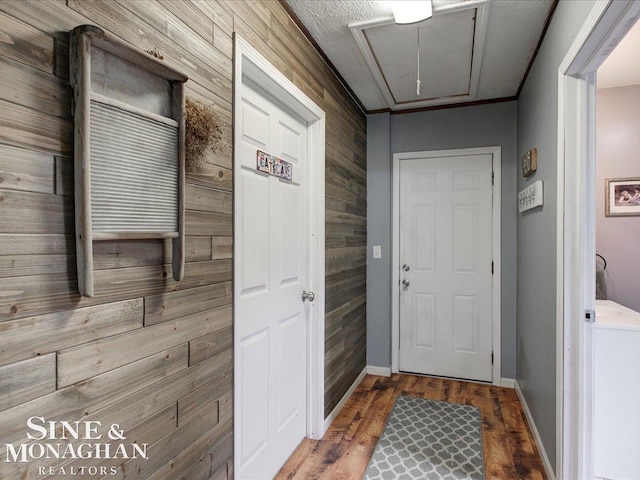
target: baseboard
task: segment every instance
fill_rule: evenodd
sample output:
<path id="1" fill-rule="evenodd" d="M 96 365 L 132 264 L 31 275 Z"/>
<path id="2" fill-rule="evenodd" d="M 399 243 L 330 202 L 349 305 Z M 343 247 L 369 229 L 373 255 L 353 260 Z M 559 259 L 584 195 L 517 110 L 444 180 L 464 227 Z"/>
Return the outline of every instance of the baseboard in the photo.
<path id="1" fill-rule="evenodd" d="M 390 377 L 391 375 L 391 368 L 389 367 L 384 367 L 372 366 L 368 365 L 366 368 L 366 373 L 368 374 L 381 376 Z"/>
<path id="2" fill-rule="evenodd" d="M 507 378 L 501 378 L 500 385 L 501 387 L 510 388 L 512 389 L 515 388 L 515 379 Z"/>
<path id="3" fill-rule="evenodd" d="M 556 480 L 554 472 L 536 426 L 521 389 L 517 381 L 514 381 L 516 392 L 521 404 L 526 418 L 537 445 L 547 476 L 548 480 Z"/>
<path id="4" fill-rule="evenodd" d="M 336 418 L 347 401 L 364 378 L 367 373 L 367 367 L 365 367 L 344 395 L 336 406 L 324 421 L 323 432 L 326 432 L 333 421 Z"/>

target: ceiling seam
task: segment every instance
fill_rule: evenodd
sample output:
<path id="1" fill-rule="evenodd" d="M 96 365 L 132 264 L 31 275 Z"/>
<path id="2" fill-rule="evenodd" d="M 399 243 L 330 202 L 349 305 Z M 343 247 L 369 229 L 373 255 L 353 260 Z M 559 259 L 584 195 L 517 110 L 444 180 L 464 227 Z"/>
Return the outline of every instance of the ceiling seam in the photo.
<path id="1" fill-rule="evenodd" d="M 453 104 L 436 105 L 400 110 L 387 110 L 392 115 L 397 115 L 423 112 L 428 111 L 449 109 L 462 107 L 475 106 L 490 104 L 507 102 L 517 100 L 517 97 L 513 96 L 505 97 L 491 99 L 487 99 L 464 102 Z M 382 110 L 371 111 L 371 113 L 386 113 L 384 109 Z"/>
<path id="2" fill-rule="evenodd" d="M 278 0 L 278 2 L 296 25 L 303 35 L 320 56 L 327 65 L 341 85 L 356 104 L 362 113 L 366 115 L 367 111 L 364 105 L 342 76 L 334 65 L 310 33 L 296 14 L 286 2 L 286 0 Z"/>
<path id="3" fill-rule="evenodd" d="M 517 91 L 515 97 L 517 99 L 519 98 L 527 78 L 543 42 L 559 1 L 560 0 L 554 0 L 545 24 L 536 47 Z"/>

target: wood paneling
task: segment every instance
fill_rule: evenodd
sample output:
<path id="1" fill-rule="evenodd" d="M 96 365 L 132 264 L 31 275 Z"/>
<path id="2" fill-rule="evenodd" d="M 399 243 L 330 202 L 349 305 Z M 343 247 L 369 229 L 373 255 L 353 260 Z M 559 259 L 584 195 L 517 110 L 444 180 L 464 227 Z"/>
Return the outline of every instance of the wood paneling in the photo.
<path id="1" fill-rule="evenodd" d="M 231 215 L 232 211 L 232 197 L 231 193 L 203 187 L 191 184 L 187 184 L 187 203 L 186 208 L 190 210 L 195 210 L 207 212 L 217 212 Z"/>
<path id="2" fill-rule="evenodd" d="M 362 478 L 375 447 L 398 395 L 406 395 L 480 407 L 485 468 L 485 478 L 498 480 L 511 479 L 545 479 L 544 467 L 525 419 L 524 413 L 514 390 L 486 385 L 445 379 L 396 374 L 389 378 L 368 375 L 358 387 L 320 441 L 305 439 L 277 475 L 276 479 L 302 480 L 310 478 Z"/>
<path id="3" fill-rule="evenodd" d="M 0 43 L 0 56 L 8 58 L 48 73 L 53 73 L 53 60 L 54 42 L 52 38 L 44 34 L 33 27 L 15 18 L 9 17 L 4 17 L 2 24 L 2 40 Z"/>
<path id="4" fill-rule="evenodd" d="M 84 383 L 63 388 L 34 400 L 0 412 L 0 429 L 3 433 L 3 440 L 9 443 L 22 440 L 27 419 L 35 415 L 49 419 L 68 420 L 93 420 L 108 424 L 119 423 L 122 428 L 127 428 L 146 416 L 168 405 L 173 404 L 196 389 L 210 382 L 231 368 L 231 351 L 226 351 L 193 367 L 182 369 L 171 375 L 167 375 L 160 369 L 156 369 L 154 375 L 143 375 L 132 390 L 124 391 L 110 388 L 110 384 L 101 380 L 106 379 L 114 379 L 119 373 L 117 369 L 89 382 L 90 388 L 83 388 Z M 6 474 L 5 469 L 10 466 L 2 462 L 0 466 L 0 478 L 23 478 Z M 164 352 L 160 352 L 159 357 L 149 359 L 148 362 L 161 361 Z M 172 367 L 173 363 L 165 363 L 166 366 Z"/>
<path id="5" fill-rule="evenodd" d="M 67 157 L 55 156 L 55 192 L 57 195 L 72 196 L 73 194 L 74 185 L 73 162 L 71 158 Z"/>
<path id="6" fill-rule="evenodd" d="M 89 420 L 121 425 L 132 441 L 149 444 L 149 460 L 45 460 L 28 464 L 0 462 L 0 478 L 45 478 L 37 466 L 117 466 L 115 478 L 219 480 L 233 477 L 232 341 L 233 167 L 232 133 L 233 35 L 239 33 L 326 112 L 327 295 L 325 408 L 327 415 L 365 365 L 364 264 L 366 260 L 366 118 L 277 1 L 151 0 L 23 0 L 0 2 L 0 266 L 0 439 L 3 443 L 24 442 L 26 419 L 35 415 L 63 421 Z M 219 151 L 207 153 L 205 166 L 186 174 L 186 264 L 184 281 L 172 280 L 171 241 L 112 241 L 95 243 L 95 298 L 80 298 L 77 287 L 74 227 L 73 146 L 69 80 L 68 31 L 81 24 L 93 24 L 142 50 L 157 49 L 167 65 L 188 74 L 187 95 L 212 107 L 223 122 L 223 144 Z"/>
<path id="7" fill-rule="evenodd" d="M 188 342 L 190 338 L 196 338 L 216 331 L 228 326 L 230 317 L 230 307 L 222 307 L 218 309 L 201 312 L 176 320 L 91 342 L 59 351 L 57 364 L 58 388 L 67 386 L 141 359 L 158 351 Z"/>
<path id="8" fill-rule="evenodd" d="M 218 377 L 212 382 L 196 390 L 178 402 L 178 425 L 183 425 L 199 414 L 204 409 L 210 408 L 215 410 L 218 415 L 219 405 L 218 399 L 221 395 L 231 392 L 232 386 L 232 381 L 231 370 Z"/>
<path id="9" fill-rule="evenodd" d="M 45 113 L 2 100 L 0 100 L 0 143 L 56 154 L 69 155 L 72 150 L 72 125 L 70 120 L 52 116 Z"/>
<path id="10" fill-rule="evenodd" d="M 45 315 L 4 322 L 0 322 L 0 336 L 2 343 L 0 350 L 0 365 L 58 351 L 76 345 L 108 337 L 141 328 L 143 324 L 143 299 L 135 299 L 66 311 L 62 311 Z"/>
<path id="11" fill-rule="evenodd" d="M 214 259 L 212 256 L 212 242 L 210 237 L 195 237 L 191 236 L 186 238 L 186 261 L 189 262 L 205 261 L 210 259 Z"/>
<path id="12" fill-rule="evenodd" d="M 203 361 L 231 347 L 233 338 L 233 332 L 231 326 L 224 329 L 192 340 L 189 342 L 190 351 L 189 365 L 193 365 Z"/>
<path id="13" fill-rule="evenodd" d="M 171 405 L 134 424 L 126 430 L 127 443 L 136 443 L 139 445 L 155 443 L 165 436 L 171 433 L 176 427 L 177 418 L 176 405 Z M 67 472 L 72 470 L 79 471 L 83 467 L 87 468 L 92 467 L 106 467 L 110 470 L 111 467 L 116 467 L 123 461 L 120 459 L 76 459 L 61 465 L 67 468 Z M 44 477 L 48 480 L 56 480 L 61 477 L 57 474 Z"/>
<path id="14" fill-rule="evenodd" d="M 211 254 L 211 259 L 219 259 L 232 258 L 232 253 L 233 241 L 232 237 L 212 237 Z"/>
<path id="15" fill-rule="evenodd" d="M 182 291 L 163 293 L 146 297 L 144 309 L 144 320 L 145 326 L 153 325 L 175 319 L 201 311 L 229 304 L 231 303 L 232 286 L 230 281 L 210 286 L 195 288 Z"/>
<path id="16" fill-rule="evenodd" d="M 0 234 L 0 255 L 20 256 L 22 255 L 45 254 L 73 254 L 75 251 L 75 242 L 72 234 L 61 235 L 43 234 L 20 234 L 10 235 Z"/>
<path id="17" fill-rule="evenodd" d="M 33 358 L 27 360 L 0 367 L 0 411 L 19 404 L 50 393 L 55 390 L 55 354 L 51 354 Z"/>
<path id="18" fill-rule="evenodd" d="M 0 56 L 0 98 L 23 106 L 42 111 L 53 116 L 69 118 L 71 103 L 66 82 L 49 73 L 43 72 L 7 58 Z"/>
<path id="19" fill-rule="evenodd" d="M 223 214 L 212 212 L 205 212 L 201 211 L 187 210 L 185 213 L 185 219 L 187 230 L 191 235 L 205 236 L 222 235 L 232 235 L 232 216 L 229 214 Z"/>
<path id="20" fill-rule="evenodd" d="M 0 186 L 4 189 L 18 190 L 43 193 L 54 193 L 54 160 L 52 155 L 43 154 L 9 146 L 4 145 L 0 145 L 0 157 L 3 161 L 0 165 Z M 0 63 L 0 72 L 3 72 L 3 70 Z M 0 91 L 4 90 L 0 86 Z"/>
<path id="21" fill-rule="evenodd" d="M 38 274 L 66 274 L 75 270 L 75 257 L 67 255 L 29 255 L 31 256 L 15 257 L 0 256 L 0 278 L 31 275 Z"/>
<path id="22" fill-rule="evenodd" d="M 73 205 L 71 200 L 65 197 L 40 193 L 20 192 L 7 190 L 0 192 L 0 216 L 3 220 L 0 224 L 0 233 L 49 233 L 64 234 L 72 227 Z"/>

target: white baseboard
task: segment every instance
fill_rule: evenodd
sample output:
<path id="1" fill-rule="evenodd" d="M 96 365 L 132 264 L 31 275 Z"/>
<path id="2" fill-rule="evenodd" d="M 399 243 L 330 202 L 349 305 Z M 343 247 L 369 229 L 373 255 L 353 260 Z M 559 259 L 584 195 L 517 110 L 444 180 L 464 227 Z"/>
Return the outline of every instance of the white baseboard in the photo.
<path id="1" fill-rule="evenodd" d="M 515 379 L 507 378 L 501 378 L 500 385 L 501 387 L 510 388 L 515 388 Z"/>
<path id="2" fill-rule="evenodd" d="M 364 378 L 367 373 L 367 367 L 365 367 L 336 406 L 324 421 L 323 430 L 323 434 L 327 431 L 334 419 L 336 418 L 347 401 Z"/>
<path id="3" fill-rule="evenodd" d="M 368 365 L 366 368 L 366 373 L 368 374 L 381 376 L 390 377 L 391 375 L 391 368 L 389 367 L 384 367 L 372 366 Z"/>
<path id="4" fill-rule="evenodd" d="M 523 409 L 524 413 L 537 445 L 547 476 L 548 480 L 556 480 L 555 475 L 538 431 L 519 384 L 515 380 L 515 389 Z"/>

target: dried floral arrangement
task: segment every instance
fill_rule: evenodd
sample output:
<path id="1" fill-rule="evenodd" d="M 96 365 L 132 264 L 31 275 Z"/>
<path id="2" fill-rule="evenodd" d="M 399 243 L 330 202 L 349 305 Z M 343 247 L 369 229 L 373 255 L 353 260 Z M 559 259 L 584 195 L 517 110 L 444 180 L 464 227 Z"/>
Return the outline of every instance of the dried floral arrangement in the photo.
<path id="1" fill-rule="evenodd" d="M 222 145 L 223 135 L 222 124 L 219 117 L 212 108 L 198 101 L 194 101 L 187 97 L 185 107 L 185 120 L 186 128 L 185 149 L 186 165 L 187 169 L 203 167 L 206 159 L 206 153 L 210 150 L 214 152 L 218 151 Z"/>

